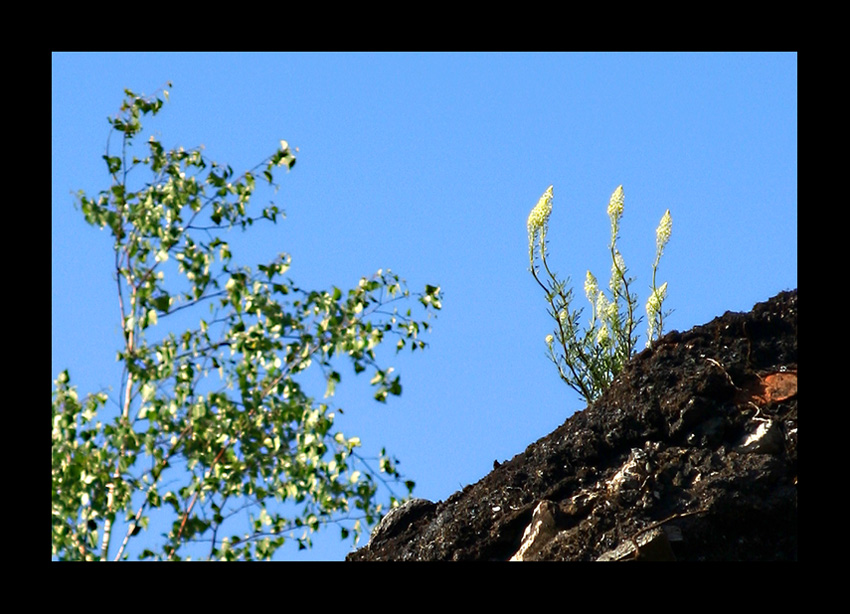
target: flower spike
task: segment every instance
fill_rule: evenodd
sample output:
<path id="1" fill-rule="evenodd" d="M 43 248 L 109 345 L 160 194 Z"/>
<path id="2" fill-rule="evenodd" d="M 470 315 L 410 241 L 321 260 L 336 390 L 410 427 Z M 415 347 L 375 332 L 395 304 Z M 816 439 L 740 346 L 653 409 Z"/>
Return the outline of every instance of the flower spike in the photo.
<path id="1" fill-rule="evenodd" d="M 529 256 L 533 266 L 533 255 L 535 242 L 539 242 L 542 256 L 545 248 L 545 235 L 548 223 L 548 220 L 552 210 L 553 187 L 551 184 L 540 198 L 529 214 L 527 224 L 529 239 Z"/>

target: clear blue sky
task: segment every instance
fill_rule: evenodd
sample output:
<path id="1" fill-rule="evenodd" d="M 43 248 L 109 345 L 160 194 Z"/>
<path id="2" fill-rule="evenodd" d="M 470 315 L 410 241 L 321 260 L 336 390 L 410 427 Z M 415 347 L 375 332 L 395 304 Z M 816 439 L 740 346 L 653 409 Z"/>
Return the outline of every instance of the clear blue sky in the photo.
<path id="1" fill-rule="evenodd" d="M 622 183 L 626 203 L 619 244 L 643 302 L 654 255 L 654 231 L 665 209 L 671 209 L 674 230 L 658 275 L 669 283 L 667 329 L 685 330 L 730 310 L 741 311 L 797 284 L 797 54 L 639 54 L 433 53 L 415 54 L 57 53 L 52 60 L 52 380 L 65 367 L 82 394 L 120 385 L 115 353 L 121 344 L 109 235 L 87 225 L 73 203 L 76 190 L 94 194 L 110 185 L 103 161 L 109 117 L 118 111 L 125 88 L 148 94 L 172 81 L 170 102 L 150 124 L 167 147 L 204 145 L 207 157 L 245 171 L 273 152 L 282 138 L 299 149 L 298 160 L 275 197 L 288 219 L 259 231 L 248 243 L 233 236 L 235 262 L 256 265 L 284 250 L 292 255 L 291 275 L 303 288 L 351 287 L 380 268 L 391 268 L 417 290 L 427 283 L 442 286 L 445 298 L 425 352 L 386 360 L 401 373 L 404 394 L 382 406 L 372 400 L 366 384 L 345 376 L 335 402 L 346 410 L 338 424 L 346 434 L 360 436 L 367 451 L 385 447 L 400 459 L 402 473 L 418 482 L 414 495 L 438 502 L 490 472 L 494 460 L 509 460 L 583 407 L 578 395 L 561 382 L 545 354 L 544 336 L 552 330 L 541 292 L 528 271 L 526 217 L 547 185 L 555 184 L 554 208 L 549 225 L 550 262 L 559 273 L 572 276 L 578 302 L 587 268 L 607 282 L 608 197 Z M 341 560 L 350 548 L 334 528 L 314 536 L 315 548 L 305 554 L 286 548 L 281 558 Z"/>

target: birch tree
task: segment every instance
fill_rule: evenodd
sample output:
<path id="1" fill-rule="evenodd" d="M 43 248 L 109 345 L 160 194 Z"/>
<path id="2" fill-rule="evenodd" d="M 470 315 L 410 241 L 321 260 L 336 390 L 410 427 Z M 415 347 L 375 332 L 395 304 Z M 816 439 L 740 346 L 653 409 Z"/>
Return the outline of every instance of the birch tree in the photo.
<path id="1" fill-rule="evenodd" d="M 120 113 L 112 118 L 104 161 L 112 185 L 94 197 L 80 192 L 76 203 L 88 223 L 111 233 L 114 243 L 115 300 L 124 342 L 116 355 L 124 370 L 115 396 L 102 391 L 80 396 L 67 369 L 56 376 L 52 397 L 52 504 L 53 558 L 67 560 L 121 560 L 129 557 L 131 543 L 143 542 L 134 555 L 140 559 L 177 560 L 189 557 L 222 560 L 271 558 L 287 539 L 309 548 L 313 532 L 332 523 L 344 539 L 356 540 L 365 528 L 379 520 L 388 506 L 410 496 L 414 483 L 399 474 L 397 460 L 383 450 L 375 460 L 359 455 L 360 438 L 338 431 L 330 401 L 342 378 L 340 362 L 350 362 L 355 373 L 367 373 L 378 403 L 402 392 L 399 374 L 379 361 L 378 347 L 423 349 L 430 318 L 441 306 L 441 288 L 427 284 L 422 292 L 411 293 L 399 277 L 387 269 L 362 278 L 350 289 L 307 290 L 286 277 L 292 260 L 285 252 L 256 267 L 237 265 L 226 238 L 231 230 L 249 231 L 256 222 L 276 222 L 283 214 L 273 202 L 255 212 L 249 201 L 260 183 L 274 185 L 279 172 L 293 168 L 296 152 L 284 141 L 266 160 L 238 176 L 231 167 L 207 159 L 200 149 L 166 149 L 157 137 L 142 138 L 142 120 L 161 111 L 168 90 L 149 97 L 127 91 Z M 325 388 L 321 402 L 303 386 L 303 373 L 319 370 Z M 168 518 L 160 535 L 147 534 L 153 516 Z M 194 323 L 186 330 L 171 324 L 179 312 Z M 378 484 L 389 486 L 389 502 L 379 502 Z"/>

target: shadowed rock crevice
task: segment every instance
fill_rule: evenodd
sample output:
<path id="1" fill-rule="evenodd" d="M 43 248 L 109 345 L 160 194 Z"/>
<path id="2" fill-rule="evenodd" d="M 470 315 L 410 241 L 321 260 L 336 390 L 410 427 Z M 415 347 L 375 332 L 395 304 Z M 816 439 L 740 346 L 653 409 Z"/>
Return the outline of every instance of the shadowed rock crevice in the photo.
<path id="1" fill-rule="evenodd" d="M 652 347 L 635 356 L 601 398 L 513 458 L 498 465 L 484 478 L 438 503 L 419 500 L 380 524 L 366 546 L 348 555 L 347 560 L 543 560 L 556 561 L 635 560 L 797 560 L 797 290 L 782 293 L 744 313 L 729 313 L 683 333 L 669 332 Z"/>

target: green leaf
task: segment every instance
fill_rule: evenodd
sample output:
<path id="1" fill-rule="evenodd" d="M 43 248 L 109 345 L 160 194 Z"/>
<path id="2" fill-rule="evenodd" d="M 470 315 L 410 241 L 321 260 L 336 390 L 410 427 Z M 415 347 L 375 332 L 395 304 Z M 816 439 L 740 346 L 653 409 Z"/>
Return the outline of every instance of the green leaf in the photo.
<path id="1" fill-rule="evenodd" d="M 143 401 L 147 402 L 151 401 L 154 397 L 156 393 L 156 385 L 151 382 L 145 382 L 141 389 L 141 396 Z"/>
<path id="2" fill-rule="evenodd" d="M 336 384 L 340 382 L 341 378 L 340 373 L 333 371 L 327 375 L 327 386 L 325 394 L 325 398 L 333 396 L 335 392 Z"/>
<path id="3" fill-rule="evenodd" d="M 203 402 L 198 402 L 192 406 L 192 410 L 191 414 L 193 419 L 197 420 L 204 417 L 206 414 L 206 408 Z"/>
<path id="4" fill-rule="evenodd" d="M 109 173 L 114 174 L 121 170 L 122 163 L 121 158 L 113 156 L 104 155 L 103 158 L 106 161 Z"/>
<path id="5" fill-rule="evenodd" d="M 171 304 L 172 299 L 167 292 L 163 292 L 163 293 L 156 297 L 151 300 L 152 305 L 160 312 L 167 313 Z"/>
<path id="6" fill-rule="evenodd" d="M 389 390 L 390 394 L 397 396 L 401 395 L 402 391 L 402 387 L 400 383 L 400 377 L 398 376 L 390 383 Z"/>

